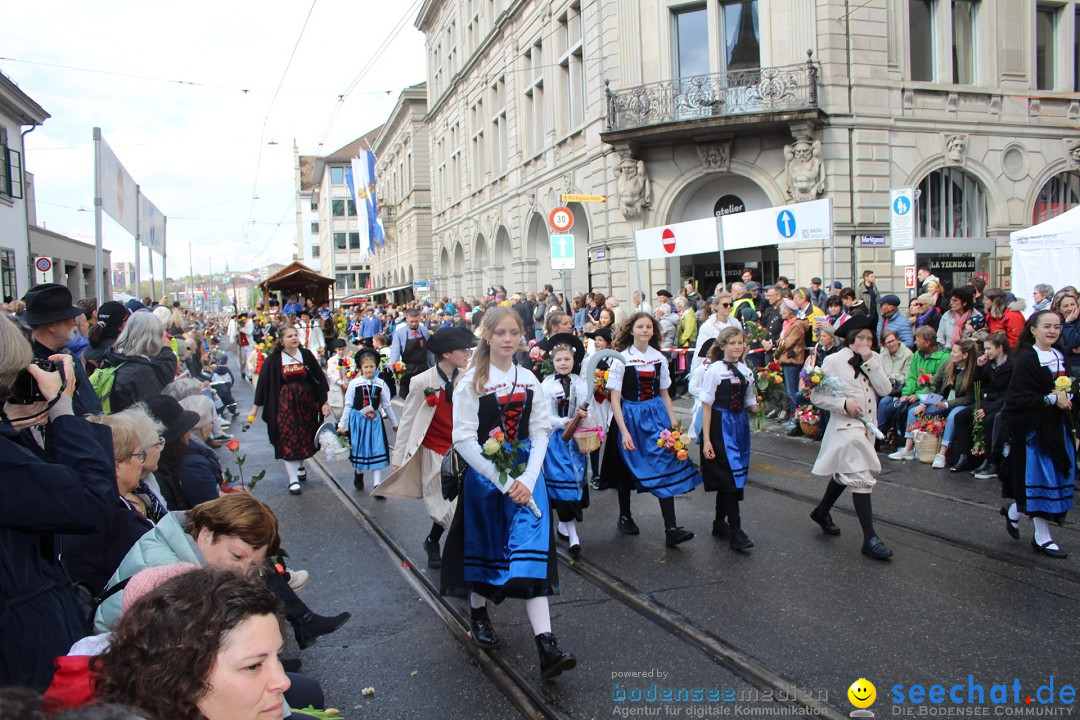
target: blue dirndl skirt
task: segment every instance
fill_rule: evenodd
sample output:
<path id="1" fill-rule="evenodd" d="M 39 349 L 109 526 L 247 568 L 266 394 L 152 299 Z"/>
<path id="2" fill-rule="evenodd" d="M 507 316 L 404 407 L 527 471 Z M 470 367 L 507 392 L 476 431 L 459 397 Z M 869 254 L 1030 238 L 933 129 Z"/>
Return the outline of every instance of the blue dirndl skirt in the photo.
<path id="1" fill-rule="evenodd" d="M 714 407 L 711 422 L 711 441 L 717 458 L 709 460 L 704 457 L 704 440 L 701 441 L 701 466 L 706 491 L 717 491 L 738 493 L 740 500 L 747 479 L 750 462 L 751 436 L 749 417 L 745 411 L 735 412 Z"/>
<path id="2" fill-rule="evenodd" d="M 1069 460 L 1069 473 L 1062 473 L 1049 456 L 1041 449 L 1035 432 L 1029 433 L 1025 440 L 1026 463 L 1024 481 L 1025 503 L 1025 512 L 1030 515 L 1045 517 L 1061 521 L 1073 505 L 1075 478 L 1075 452 L 1071 438 L 1062 424 L 1063 440 Z"/>
<path id="3" fill-rule="evenodd" d="M 690 460 L 680 461 L 668 449 L 657 447 L 660 432 L 669 427 L 669 417 L 661 397 L 641 402 L 622 401 L 622 411 L 625 423 L 636 449 L 631 452 L 622 447 L 620 434 L 616 432 L 609 440 L 617 445 L 619 454 L 630 473 L 639 492 L 650 492 L 658 498 L 672 497 L 687 493 L 703 481 L 701 474 Z"/>
<path id="4" fill-rule="evenodd" d="M 533 491 L 533 499 L 543 515 L 537 519 L 527 507 L 517 505 L 490 482 L 470 467 L 467 471 L 455 514 L 444 548 L 440 587 L 442 594 L 465 598 L 471 590 L 497 603 L 509 597 L 526 599 L 558 594 L 558 580 L 551 511 L 544 475 L 540 474 Z M 527 462 L 530 444 L 524 440 L 519 456 L 521 462 Z"/>
<path id="5" fill-rule="evenodd" d="M 349 426 L 351 443 L 350 460 L 355 470 L 360 471 L 380 469 L 389 466 L 389 458 L 388 441 L 382 417 L 378 412 L 375 419 L 368 419 L 361 411 L 354 410 L 350 413 Z"/>
<path id="6" fill-rule="evenodd" d="M 543 475 L 547 488 L 548 497 L 553 508 L 559 516 L 560 521 L 582 520 L 582 508 L 587 506 L 587 497 L 584 493 L 586 465 L 586 457 L 578 448 L 575 440 L 563 441 L 561 429 L 551 432 L 543 466 Z"/>

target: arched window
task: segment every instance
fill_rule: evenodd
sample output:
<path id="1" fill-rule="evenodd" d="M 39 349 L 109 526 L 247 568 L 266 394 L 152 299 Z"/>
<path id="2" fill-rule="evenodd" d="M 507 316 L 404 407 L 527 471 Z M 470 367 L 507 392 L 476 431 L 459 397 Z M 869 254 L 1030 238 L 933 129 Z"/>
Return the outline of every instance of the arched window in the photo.
<path id="1" fill-rule="evenodd" d="M 977 180 L 957 168 L 942 168 L 927 175 L 918 186 L 919 227 L 917 232 L 923 237 L 987 237 L 987 212 L 985 195 Z"/>
<path id="2" fill-rule="evenodd" d="M 1033 210 L 1032 224 L 1038 224 L 1067 211 L 1080 204 L 1080 172 L 1074 171 L 1067 171 L 1051 177 L 1042 187 L 1036 199 Z"/>

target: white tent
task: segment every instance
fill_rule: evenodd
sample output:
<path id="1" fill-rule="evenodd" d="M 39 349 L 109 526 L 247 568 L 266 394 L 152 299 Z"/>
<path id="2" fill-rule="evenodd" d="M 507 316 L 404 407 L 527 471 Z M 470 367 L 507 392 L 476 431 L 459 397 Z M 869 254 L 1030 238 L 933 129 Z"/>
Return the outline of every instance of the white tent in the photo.
<path id="1" fill-rule="evenodd" d="M 1056 290 L 1064 286 L 1080 284 L 1080 206 L 1024 230 L 1015 231 L 1010 234 L 1010 242 L 1012 258 L 1012 291 L 1018 297 L 1025 299 L 1031 308 L 1030 296 L 1033 286 L 1040 283 L 1049 284 Z"/>

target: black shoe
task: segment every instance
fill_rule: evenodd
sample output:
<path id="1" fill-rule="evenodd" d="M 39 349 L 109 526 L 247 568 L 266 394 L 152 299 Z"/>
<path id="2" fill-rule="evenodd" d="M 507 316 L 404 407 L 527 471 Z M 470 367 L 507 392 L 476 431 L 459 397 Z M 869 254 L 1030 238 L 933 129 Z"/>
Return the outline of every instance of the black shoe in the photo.
<path id="1" fill-rule="evenodd" d="M 985 469 L 976 470 L 974 477 L 977 479 L 992 479 L 998 477 L 998 470 L 995 463 L 988 463 Z"/>
<path id="2" fill-rule="evenodd" d="M 795 426 L 791 429 L 786 432 L 786 436 L 791 437 L 797 437 L 805 435 L 803 434 L 800 424 L 795 424 Z"/>
<path id="3" fill-rule="evenodd" d="M 283 672 L 289 672 L 298 673 L 302 668 L 302 660 L 299 658 L 283 658 L 280 660 Z"/>
<path id="4" fill-rule="evenodd" d="M 294 625 L 294 634 L 300 648 L 304 649 L 314 644 L 319 637 L 335 632 L 352 617 L 348 611 L 332 617 L 322 616 L 309 611 Z"/>
<path id="5" fill-rule="evenodd" d="M 949 468 L 949 471 L 954 473 L 961 472 L 971 469 L 971 462 L 970 457 L 966 454 L 962 454 L 958 459 L 954 465 Z"/>
<path id="6" fill-rule="evenodd" d="M 1006 524 L 1006 529 L 1009 535 L 1014 539 L 1020 539 L 1018 528 L 1019 522 L 1019 518 L 1014 521 L 1009 516 L 1009 506 L 1001 506 L 999 513 L 1005 518 Z"/>
<path id="7" fill-rule="evenodd" d="M 630 535 L 637 535 L 641 532 L 632 517 L 628 516 L 620 516 L 618 520 L 617 527 L 623 534 Z"/>
<path id="8" fill-rule="evenodd" d="M 989 454 L 987 454 L 984 459 L 982 463 L 977 467 L 970 472 L 975 475 L 986 470 L 993 464 L 990 460 Z"/>
<path id="9" fill-rule="evenodd" d="M 497 646 L 499 642 L 498 638 L 488 615 L 486 607 L 481 608 L 475 608 L 471 610 L 470 628 L 474 641 L 481 647 L 488 648 Z"/>
<path id="10" fill-rule="evenodd" d="M 569 539 L 569 535 L 561 532 L 557 530 L 556 534 L 558 539 L 564 541 L 568 541 Z"/>
<path id="11" fill-rule="evenodd" d="M 576 543 L 569 546 L 569 552 L 572 557 L 576 558 L 580 555 L 581 549 L 580 544 Z"/>
<path id="12" fill-rule="evenodd" d="M 288 489 L 289 493 L 293 495 L 301 495 L 302 491 L 299 481 L 294 481 L 289 484 Z"/>
<path id="13" fill-rule="evenodd" d="M 354 472 L 354 488 L 361 491 L 365 488 L 364 478 L 364 474 L 360 472 Z"/>
<path id="14" fill-rule="evenodd" d="M 558 648 L 557 639 L 552 633 L 548 632 L 535 637 L 540 659 L 541 679 L 550 679 L 576 666 L 576 660 L 575 656 Z"/>
<path id="15" fill-rule="evenodd" d="M 1039 545 L 1033 537 L 1031 542 L 1033 549 L 1050 557 L 1058 559 L 1064 559 L 1068 557 L 1068 553 L 1062 550 L 1058 547 L 1052 548 L 1048 546 L 1056 545 L 1056 541 L 1050 540 L 1043 544 Z"/>
<path id="16" fill-rule="evenodd" d="M 665 530 L 665 543 L 667 547 L 674 547 L 682 543 L 693 539 L 694 533 L 681 527 L 672 527 Z"/>
<path id="17" fill-rule="evenodd" d="M 816 509 L 810 513 L 811 519 L 820 526 L 825 535 L 833 536 L 837 536 L 841 534 L 841 530 L 833 521 L 829 512 L 819 516 Z"/>
<path id="18" fill-rule="evenodd" d="M 867 540 L 862 547 L 861 552 L 871 558 L 877 560 L 887 560 L 892 557 L 893 552 L 885 546 L 881 540 L 876 535 Z"/>
<path id="19" fill-rule="evenodd" d="M 297 479 L 301 482 L 307 482 L 307 475 L 306 468 L 302 467 L 297 471 Z"/>
<path id="20" fill-rule="evenodd" d="M 433 542 L 429 539 L 425 539 L 424 544 L 424 548 L 427 554 L 428 560 L 428 567 L 432 569 L 441 569 L 441 559 L 440 548 L 438 542 Z"/>
<path id="21" fill-rule="evenodd" d="M 712 535 L 728 541 L 731 537 L 731 531 L 730 527 L 726 521 L 721 519 L 722 520 L 714 520 L 712 527 Z"/>
<path id="22" fill-rule="evenodd" d="M 754 543 L 749 538 L 741 528 L 733 528 L 731 532 L 730 547 L 734 550 L 742 551 L 753 547 Z"/>

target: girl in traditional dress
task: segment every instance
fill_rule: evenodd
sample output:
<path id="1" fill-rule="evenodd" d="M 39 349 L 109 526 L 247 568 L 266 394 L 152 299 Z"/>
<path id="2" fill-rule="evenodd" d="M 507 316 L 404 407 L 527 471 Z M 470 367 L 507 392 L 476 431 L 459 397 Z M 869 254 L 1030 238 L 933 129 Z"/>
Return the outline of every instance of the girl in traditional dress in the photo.
<path id="1" fill-rule="evenodd" d="M 305 460 L 314 456 L 318 449 L 315 443 L 315 434 L 323 419 L 330 414 L 327 379 L 315 356 L 311 351 L 300 347 L 299 335 L 293 326 L 285 326 L 279 333 L 273 349 L 266 358 L 259 372 L 254 401 L 249 416 L 255 417 L 262 406 L 269 439 L 275 450 L 275 458 L 283 459 L 289 482 L 289 492 L 294 495 L 301 494 L 301 482 L 306 481 Z"/>
<path id="2" fill-rule="evenodd" d="M 701 465 L 706 492 L 717 492 L 713 535 L 729 540 L 732 549 L 741 551 L 753 547 L 753 543 L 742 529 L 739 504 L 743 498 L 750 462 L 750 424 L 747 412 L 757 413 L 758 407 L 753 373 L 742 361 L 745 345 L 743 330 L 727 326 L 720 331 L 712 348 L 716 359 L 708 367 L 699 398 L 702 404 L 702 436 Z"/>
<path id="3" fill-rule="evenodd" d="M 1067 555 L 1051 537 L 1049 522 L 1062 524 L 1073 503 L 1075 476 L 1075 451 L 1072 433 L 1072 403 L 1070 390 L 1059 388 L 1054 380 L 1066 376 L 1067 369 L 1062 352 L 1055 346 L 1061 335 L 1063 319 L 1056 311 L 1045 310 L 1036 313 L 1028 319 L 1021 333 L 1013 371 L 1001 416 L 1008 445 L 999 472 L 1002 482 L 1002 495 L 1015 501 L 1001 509 L 1010 537 L 1019 538 L 1019 524 L 1021 513 L 1031 517 L 1034 525 L 1033 549 L 1053 558 L 1064 559 Z"/>
<path id="4" fill-rule="evenodd" d="M 382 483 L 382 470 L 390 465 L 389 445 L 380 409 L 385 411 L 395 432 L 398 424 L 391 402 L 390 392 L 385 382 L 376 376 L 379 360 L 379 352 L 365 347 L 356 353 L 354 360 L 360 371 L 359 375 L 349 382 L 345 396 L 343 413 L 338 425 L 339 434 L 348 434 L 351 439 L 350 459 L 354 468 L 354 488 L 364 490 L 364 472 L 372 471 L 373 489 Z"/>
<path id="5" fill-rule="evenodd" d="M 568 441 L 561 438 L 565 428 L 575 415 L 583 420 L 588 417 L 589 411 L 585 406 L 591 399 L 591 393 L 584 380 L 575 372 L 584 356 L 584 347 L 579 338 L 563 332 L 545 340 L 544 346 L 556 371 L 541 383 L 548 405 L 551 431 L 543 467 L 543 475 L 547 486 L 550 503 L 559 518 L 557 534 L 568 541 L 570 555 L 577 556 L 581 549 L 576 526 L 582 519 L 582 509 L 588 505 L 588 491 L 585 487 L 586 459 L 573 438 Z"/>
<path id="6" fill-rule="evenodd" d="M 344 405 L 344 392 L 350 380 L 348 376 L 349 371 L 354 369 L 351 362 L 345 356 L 346 343 L 343 339 L 337 338 L 330 343 L 334 353 L 329 357 L 327 364 L 327 375 L 329 387 L 328 402 L 336 419 L 340 419 L 343 413 Z"/>
<path id="7" fill-rule="evenodd" d="M 646 313 L 637 313 L 617 329 L 614 345 L 623 355 L 623 363 L 613 363 L 608 381 L 614 418 L 605 452 L 601 486 L 618 488 L 620 515 L 617 528 L 625 534 L 635 535 L 640 532 L 631 515 L 630 500 L 632 487 L 639 492 L 650 492 L 658 498 L 664 522 L 666 546 L 671 547 L 694 538 L 694 533 L 676 525 L 674 497 L 688 492 L 702 482 L 702 477 L 690 460 L 680 460 L 670 451 L 657 445 L 660 433 L 675 426 L 676 421 L 668 389 L 671 383 L 667 360 L 659 351 L 660 327 L 656 319 Z"/>
<path id="8" fill-rule="evenodd" d="M 847 487 L 851 487 L 854 505 L 864 536 L 862 553 L 875 560 L 888 560 L 893 554 L 877 536 L 873 523 L 871 494 L 881 467 L 874 445 L 874 437 L 869 427 L 877 425 L 878 399 L 891 391 L 891 383 L 882 366 L 880 357 L 876 352 L 876 343 L 871 319 L 866 316 L 855 316 L 836 329 L 836 335 L 844 340 L 844 347 L 824 361 L 821 369 L 826 378 L 837 377 L 852 387 L 852 394 L 848 396 L 827 393 L 820 384 L 813 392 L 810 401 L 817 407 L 832 413 L 811 474 L 831 477 L 820 503 L 809 515 L 828 536 L 840 535 L 840 529 L 832 520 L 830 510 Z"/>
<path id="9" fill-rule="evenodd" d="M 590 414 L 595 420 L 600 428 L 607 429 L 611 423 L 612 417 L 610 394 L 605 385 L 602 390 L 596 390 L 596 378 L 583 378 L 586 383 L 592 383 L 593 389 L 593 399 L 590 405 Z M 601 328 L 585 334 L 586 338 L 591 341 L 594 352 L 612 349 L 612 328 Z M 602 447 L 589 453 L 590 458 L 592 477 L 590 484 L 591 489 L 599 489 Z M 607 360 L 600 360 L 596 366 L 596 371 L 606 371 L 611 368 Z M 587 351 L 587 356 L 593 354 Z"/>
<path id="10" fill-rule="evenodd" d="M 470 599 L 472 636 L 481 647 L 492 647 L 499 642 L 487 612 L 488 600 L 497 604 L 509 597 L 524 599 L 526 610 L 537 643 L 542 678 L 551 678 L 576 665 L 576 657 L 560 649 L 551 630 L 548 596 L 559 593 L 553 530 L 545 481 L 541 472 L 548 442 L 549 422 L 539 381 L 528 369 L 514 365 L 513 358 L 523 342 L 524 328 L 520 316 L 508 307 L 495 307 L 484 313 L 479 344 L 454 396 L 454 448 L 468 464 L 455 515 L 444 546 L 440 593 Z M 502 431 L 506 442 L 519 442 L 518 462 L 526 464 L 523 473 L 500 480 L 500 472 L 482 449 L 494 431 Z"/>

